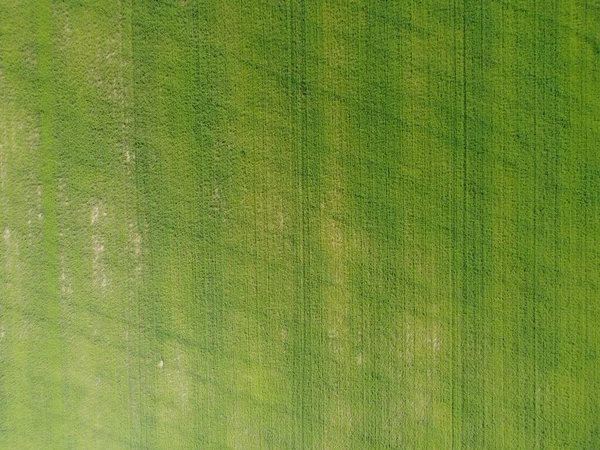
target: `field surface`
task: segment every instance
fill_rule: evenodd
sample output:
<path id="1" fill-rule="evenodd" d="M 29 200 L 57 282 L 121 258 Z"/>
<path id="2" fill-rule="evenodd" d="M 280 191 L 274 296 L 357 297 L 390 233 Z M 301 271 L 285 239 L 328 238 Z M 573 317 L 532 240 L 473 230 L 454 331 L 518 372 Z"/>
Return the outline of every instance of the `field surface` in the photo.
<path id="1" fill-rule="evenodd" d="M 474 449 L 600 449 L 600 3 L 596 0 L 305 0 L 0 0 L 0 450 L 251 449 Z"/>

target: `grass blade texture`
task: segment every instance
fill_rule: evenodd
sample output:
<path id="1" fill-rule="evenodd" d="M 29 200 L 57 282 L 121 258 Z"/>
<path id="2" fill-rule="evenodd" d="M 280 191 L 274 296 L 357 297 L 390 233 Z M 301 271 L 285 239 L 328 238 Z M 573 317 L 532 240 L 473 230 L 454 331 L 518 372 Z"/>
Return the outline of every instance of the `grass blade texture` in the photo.
<path id="1" fill-rule="evenodd" d="M 211 449 L 475 449 L 600 449 L 600 2 L 595 0 L 0 0 L 0 450 Z"/>

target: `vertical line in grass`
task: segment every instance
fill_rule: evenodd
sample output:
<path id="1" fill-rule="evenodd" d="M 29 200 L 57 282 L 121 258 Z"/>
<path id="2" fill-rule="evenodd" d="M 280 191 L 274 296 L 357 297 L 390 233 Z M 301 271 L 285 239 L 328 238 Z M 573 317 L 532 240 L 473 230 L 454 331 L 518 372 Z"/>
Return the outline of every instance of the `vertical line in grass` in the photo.
<path id="1" fill-rule="evenodd" d="M 61 378 L 63 361 L 62 348 L 62 331 L 59 325 L 60 311 L 59 266 L 58 199 L 57 185 L 59 166 L 59 153 L 55 140 L 55 99 L 52 56 L 53 52 L 52 5 L 51 1 L 42 1 L 36 4 L 34 19 L 36 23 L 36 39 L 38 54 L 38 70 L 37 79 L 40 132 L 40 155 L 41 161 L 40 176 L 42 188 L 41 199 L 44 217 L 41 240 L 40 268 L 43 268 L 43 275 L 40 274 L 36 291 L 40 296 L 35 299 L 35 309 L 40 318 L 43 341 L 41 356 L 35 362 L 40 365 L 33 370 L 40 370 L 37 388 L 32 393 L 39 396 L 40 407 L 35 413 L 40 415 L 36 424 L 40 446 L 59 447 L 64 444 L 63 440 L 65 431 L 64 412 L 64 397 L 65 380 Z M 52 417 L 58 422 L 51 422 L 48 417 Z M 43 385 L 43 391 L 37 391 Z"/>

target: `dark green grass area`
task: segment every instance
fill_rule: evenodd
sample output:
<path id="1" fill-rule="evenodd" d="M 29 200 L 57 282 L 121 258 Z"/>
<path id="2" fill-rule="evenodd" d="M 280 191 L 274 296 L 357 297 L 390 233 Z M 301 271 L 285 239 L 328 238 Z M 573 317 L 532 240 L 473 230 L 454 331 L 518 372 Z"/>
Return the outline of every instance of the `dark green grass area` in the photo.
<path id="1" fill-rule="evenodd" d="M 412 1 L 0 0 L 0 439 L 0 449 L 335 449 L 600 449 L 600 229 L 600 4 L 595 1 Z"/>

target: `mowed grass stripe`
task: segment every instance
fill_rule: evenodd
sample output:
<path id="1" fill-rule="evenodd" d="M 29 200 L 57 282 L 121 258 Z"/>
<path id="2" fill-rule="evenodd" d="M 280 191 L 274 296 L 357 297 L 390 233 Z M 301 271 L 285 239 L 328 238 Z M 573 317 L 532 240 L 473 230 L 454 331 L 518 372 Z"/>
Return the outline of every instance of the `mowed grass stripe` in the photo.
<path id="1" fill-rule="evenodd" d="M 29 350 L 36 340 L 30 331 L 32 319 L 27 320 L 29 310 L 24 300 L 31 288 L 28 279 L 33 273 L 26 259 L 27 249 L 23 244 L 28 237 L 27 222 L 29 218 L 17 214 L 20 206 L 26 203 L 32 181 L 25 155 L 31 155 L 39 129 L 35 108 L 27 108 L 18 104 L 18 96 L 25 96 L 28 87 L 36 81 L 28 75 L 30 60 L 23 58 L 21 52 L 10 48 L 8 44 L 18 45 L 19 49 L 30 50 L 34 43 L 34 28 L 24 17 L 27 11 L 12 11 L 2 8 L 5 16 L 12 19 L 13 27 L 2 22 L 2 72 L 0 77 L 2 101 L 1 116 L 2 120 L 1 175 L 2 197 L 2 291 L 2 358 L 3 366 L 1 379 L 2 395 L 2 439 L 4 446 L 9 444 L 9 430 L 17 431 L 17 445 L 35 445 L 35 436 L 29 434 L 29 425 L 34 413 L 31 406 L 32 371 Z M 28 30 L 28 35 L 24 36 L 17 32 L 19 25 Z M 10 366 L 14 372 L 5 369 Z"/>
<path id="2" fill-rule="evenodd" d="M 58 153 L 59 175 L 57 179 L 60 237 L 60 268 L 59 281 L 66 347 L 63 376 L 71 386 L 65 398 L 67 417 L 65 421 L 74 425 L 67 431 L 69 447 L 101 448 L 106 446 L 125 445 L 129 440 L 132 423 L 129 406 L 130 381 L 137 357 L 131 346 L 134 322 L 131 317 L 131 301 L 136 262 L 136 241 L 134 221 L 128 210 L 128 192 L 132 187 L 127 155 L 127 82 L 125 73 L 130 66 L 123 42 L 123 16 L 114 12 L 110 4 L 99 2 L 90 9 L 54 4 L 52 10 L 54 40 L 53 61 L 57 80 L 53 85 L 57 101 L 56 149 Z M 110 415 L 111 407 L 117 410 Z"/>
<path id="3" fill-rule="evenodd" d="M 5 421 L 22 432 L 17 438 L 18 445 L 43 445 L 39 435 L 45 434 L 45 440 L 54 446 L 64 438 L 63 411 L 64 383 L 60 372 L 63 352 L 59 325 L 60 317 L 58 301 L 58 240 L 56 198 L 56 171 L 54 143 L 54 99 L 51 87 L 53 71 L 48 55 L 52 39 L 47 4 L 40 4 L 36 10 L 23 4 L 23 11 L 7 15 L 15 20 L 15 25 L 5 24 L 2 60 L 10 68 L 2 73 L 4 93 L 3 103 L 7 120 L 3 134 L 25 141 L 9 140 L 3 144 L 3 152 L 7 157 L 3 171 L 6 181 L 4 193 L 6 200 L 4 238 L 7 250 L 6 273 L 16 269 L 23 274 L 22 284 L 15 290 L 11 288 L 7 277 L 3 277 L 9 290 L 2 295 L 8 301 L 4 306 L 3 317 L 9 317 L 4 331 L 17 346 L 19 354 L 9 355 L 8 363 L 20 366 L 19 360 L 25 364 L 21 368 L 27 374 L 14 378 L 9 374 L 3 377 L 7 396 L 21 397 L 15 405 L 27 405 L 19 411 L 6 411 Z M 44 417 L 50 417 L 58 423 L 52 430 L 43 425 Z M 24 40 L 16 28 L 20 25 L 26 27 L 31 34 Z M 33 202 L 35 211 L 25 212 L 23 206 L 29 201 Z M 21 105 L 15 95 L 25 95 L 29 105 Z M 27 298 L 46 298 L 47 302 L 29 303 Z M 21 159 L 24 165 L 12 165 Z M 15 198 L 8 195 L 14 188 Z M 19 47 L 17 51 L 10 49 L 11 45 Z M 26 164 L 27 156 L 32 164 Z"/>

